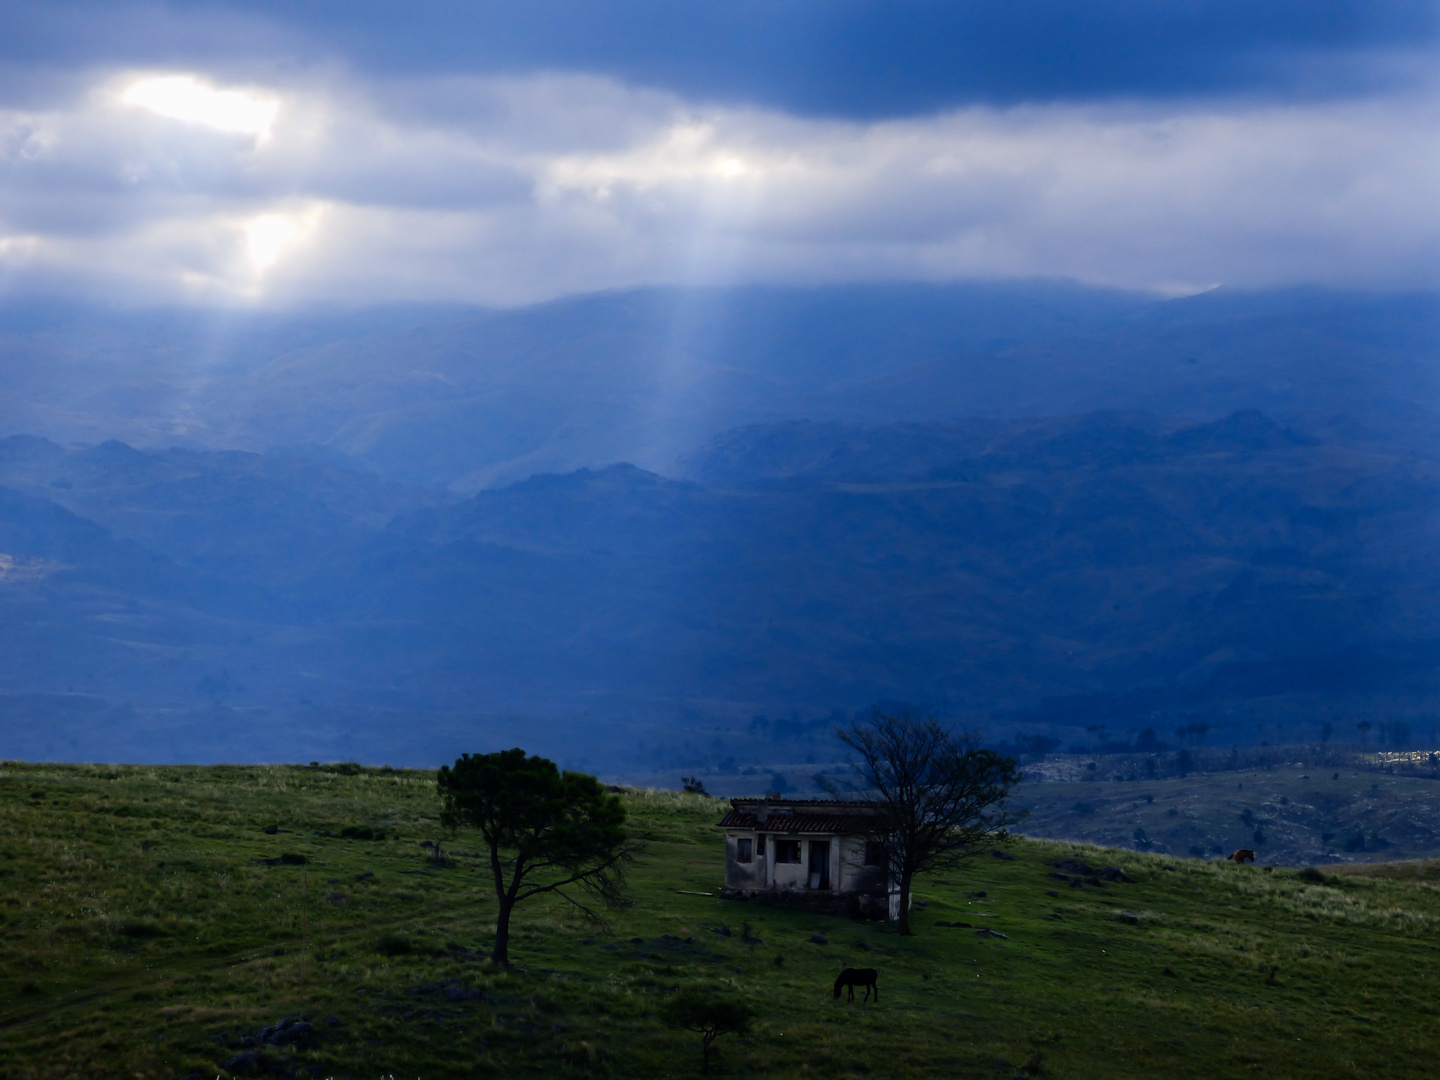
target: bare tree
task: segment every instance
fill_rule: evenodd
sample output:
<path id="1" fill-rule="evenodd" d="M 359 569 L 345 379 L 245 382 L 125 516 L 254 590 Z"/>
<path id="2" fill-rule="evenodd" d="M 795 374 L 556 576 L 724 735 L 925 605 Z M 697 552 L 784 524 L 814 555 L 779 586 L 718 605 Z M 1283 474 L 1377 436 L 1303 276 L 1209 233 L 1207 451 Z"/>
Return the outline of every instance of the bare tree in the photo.
<path id="1" fill-rule="evenodd" d="M 1005 812 L 1004 801 L 1020 775 L 1014 759 L 980 746 L 972 732 L 954 734 L 932 719 L 876 712 L 868 722 L 837 730 L 837 737 L 861 758 L 853 764 L 856 783 L 849 786 L 881 804 L 870 820 L 870 839 L 883 846 L 888 882 L 899 882 L 899 932 L 910 935 L 909 909 L 912 885 L 915 875 L 954 867 L 965 858 L 1007 838 L 1006 826 L 1014 820 Z M 822 780 L 832 793 L 842 798 L 839 784 Z"/>

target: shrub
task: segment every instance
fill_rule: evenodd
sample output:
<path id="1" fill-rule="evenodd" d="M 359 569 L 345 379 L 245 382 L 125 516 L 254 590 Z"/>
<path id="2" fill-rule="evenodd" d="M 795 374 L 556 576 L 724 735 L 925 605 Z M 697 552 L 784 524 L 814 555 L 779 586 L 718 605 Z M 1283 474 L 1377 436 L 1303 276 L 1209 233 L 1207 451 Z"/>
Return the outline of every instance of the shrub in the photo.
<path id="1" fill-rule="evenodd" d="M 127 919 L 120 922 L 117 927 L 118 932 L 124 936 L 134 938 L 147 938 L 160 936 L 162 931 L 159 925 L 152 920 L 144 919 Z"/>
<path id="2" fill-rule="evenodd" d="M 345 839 L 372 840 L 385 840 L 386 834 L 381 830 L 375 830 L 367 826 L 356 827 L 348 826 L 341 830 L 340 836 Z"/>
<path id="3" fill-rule="evenodd" d="M 376 939 L 375 951 L 387 957 L 392 957 L 408 955 L 414 951 L 414 944 L 407 936 L 392 932 L 384 932 Z"/>
<path id="4" fill-rule="evenodd" d="M 702 1036 L 702 1073 L 708 1073 L 711 1044 L 722 1035 L 732 1033 L 743 1035 L 749 1031 L 755 1012 L 748 1004 L 739 1000 L 714 997 L 695 991 L 683 991 L 668 1001 L 662 1009 L 662 1017 L 667 1026 L 694 1032 Z"/>

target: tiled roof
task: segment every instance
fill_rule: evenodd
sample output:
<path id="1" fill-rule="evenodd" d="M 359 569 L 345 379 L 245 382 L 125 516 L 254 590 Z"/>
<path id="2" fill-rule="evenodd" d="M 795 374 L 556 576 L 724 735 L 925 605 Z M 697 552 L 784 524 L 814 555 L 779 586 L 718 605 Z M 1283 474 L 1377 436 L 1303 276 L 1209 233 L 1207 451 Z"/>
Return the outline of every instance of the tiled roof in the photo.
<path id="1" fill-rule="evenodd" d="M 823 807 L 832 810 L 842 810 L 857 807 L 879 807 L 887 805 L 881 801 L 822 799 L 805 799 L 750 797 L 731 798 L 731 806 L 768 804 L 779 806 Z"/>
<path id="2" fill-rule="evenodd" d="M 763 825 L 755 815 L 737 808 L 732 810 L 718 823 L 718 827 L 755 829 L 770 832 L 829 833 L 859 833 L 865 830 L 857 816 L 843 812 L 794 814 L 781 812 L 771 813 Z"/>

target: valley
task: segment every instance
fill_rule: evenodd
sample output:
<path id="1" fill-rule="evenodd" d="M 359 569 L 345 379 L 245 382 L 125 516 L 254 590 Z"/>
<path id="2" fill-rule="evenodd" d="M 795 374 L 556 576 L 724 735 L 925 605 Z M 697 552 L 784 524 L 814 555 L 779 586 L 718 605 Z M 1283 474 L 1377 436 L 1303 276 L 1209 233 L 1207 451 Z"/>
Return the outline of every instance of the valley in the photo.
<path id="1" fill-rule="evenodd" d="M 468 749 L 524 743 L 575 766 L 616 775 L 828 760 L 833 727 L 881 705 L 931 712 L 1011 746 L 1091 747 L 1204 726 L 1213 746 L 1354 739 L 1365 722 L 1383 749 L 1435 744 L 1440 456 L 1432 414 L 1435 326 L 1429 297 L 1298 290 L 1208 293 L 1172 301 L 1058 283 L 628 290 L 503 311 L 422 306 L 209 320 L 199 312 L 96 310 L 57 304 L 0 308 L 0 754 L 26 759 L 170 762 L 343 760 L 428 767 Z"/>

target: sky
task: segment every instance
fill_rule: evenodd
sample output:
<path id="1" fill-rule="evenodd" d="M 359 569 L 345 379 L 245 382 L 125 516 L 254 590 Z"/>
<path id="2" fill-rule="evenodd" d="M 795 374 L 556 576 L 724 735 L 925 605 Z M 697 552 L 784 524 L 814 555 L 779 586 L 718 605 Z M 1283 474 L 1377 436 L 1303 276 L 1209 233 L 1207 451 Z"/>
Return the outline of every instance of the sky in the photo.
<path id="1" fill-rule="evenodd" d="M 1435 289 L 1440 281 L 1440 4 L 1378 0 L 1172 0 L 763 0 L 547 0 L 411 3 L 323 0 L 186 4 L 10 0 L 0 8 L 0 296 L 54 295 L 119 303 L 277 308 L 429 301 L 507 306 L 639 285 L 1058 278 L 1178 296 L 1211 288 L 1310 285 L 1381 290 Z"/>

